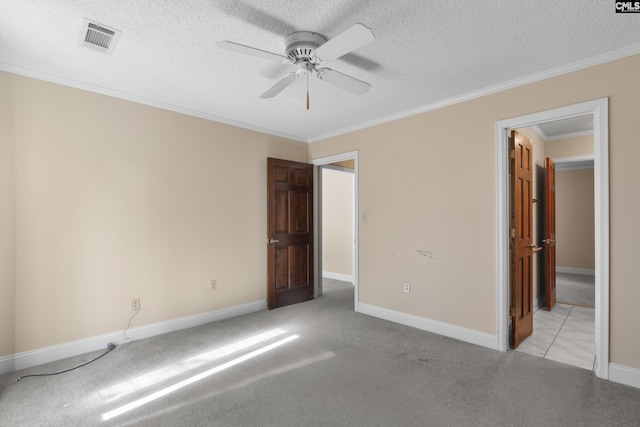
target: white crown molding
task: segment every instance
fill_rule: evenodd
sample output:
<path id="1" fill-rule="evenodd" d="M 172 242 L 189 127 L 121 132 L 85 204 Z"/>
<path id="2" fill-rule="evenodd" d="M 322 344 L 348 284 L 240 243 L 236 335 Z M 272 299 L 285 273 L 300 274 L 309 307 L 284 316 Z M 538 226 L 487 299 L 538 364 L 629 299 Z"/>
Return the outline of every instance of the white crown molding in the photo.
<path id="1" fill-rule="evenodd" d="M 569 157 L 555 158 L 553 159 L 555 163 L 557 172 L 570 171 L 570 170 L 587 169 L 594 168 L 595 164 L 594 156 L 592 153 L 591 155 L 573 156 Z"/>
<path id="2" fill-rule="evenodd" d="M 561 157 L 557 157 L 553 159 L 556 164 L 566 164 L 580 162 L 590 161 L 594 161 L 595 155 L 593 154 L 587 154 L 583 155 L 573 156 Z"/>
<path id="3" fill-rule="evenodd" d="M 640 44 L 638 44 L 589 58 L 569 64 L 502 83 L 455 97 L 436 102 L 419 108 L 409 110 L 338 130 L 313 137 L 307 141 L 311 143 L 352 132 L 431 111 L 445 107 L 479 98 L 496 93 L 577 71 L 632 56 L 640 53 Z"/>
<path id="4" fill-rule="evenodd" d="M 281 132 L 275 130 L 253 125 L 223 117 L 189 109 L 175 105 L 122 92 L 63 77 L 15 66 L 7 63 L 0 62 L 0 71 L 3 71 L 48 82 L 91 92 L 161 109 L 183 114 L 240 128 L 297 141 L 308 143 L 308 139 L 304 137 Z"/>
<path id="5" fill-rule="evenodd" d="M 11 64 L 0 62 L 0 70 L 20 75 L 109 96 L 188 115 L 229 125 L 301 142 L 311 143 L 416 115 L 448 106 L 468 101 L 499 92 L 554 77 L 624 58 L 640 53 L 640 44 L 637 44 L 555 68 L 484 88 L 423 106 L 343 128 L 330 132 L 310 137 L 285 133 L 214 115 L 118 91 L 42 72 L 15 66 Z"/>
<path id="6" fill-rule="evenodd" d="M 560 135 L 552 136 L 548 136 L 538 125 L 530 126 L 538 135 L 544 142 L 559 141 L 563 139 L 576 138 L 582 136 L 586 136 L 593 135 L 593 130 L 583 130 L 585 131 L 567 133 Z"/>
<path id="7" fill-rule="evenodd" d="M 595 164 L 593 160 L 591 161 L 587 161 L 579 163 L 564 164 L 556 165 L 556 172 L 563 172 L 575 170 L 586 169 L 593 169 Z"/>
<path id="8" fill-rule="evenodd" d="M 569 133 L 555 136 L 551 137 L 547 137 L 547 139 L 545 139 L 545 142 L 549 142 L 556 141 L 573 138 L 592 135 L 594 134 L 593 130 L 588 130 L 586 131 L 582 131 Z"/>
<path id="9" fill-rule="evenodd" d="M 546 135 L 540 127 L 537 124 L 530 127 L 530 128 L 534 130 L 542 140 L 546 142 L 548 139 L 547 135 Z"/>
<path id="10" fill-rule="evenodd" d="M 537 125 L 530 126 L 540 137 L 544 142 L 549 142 L 562 140 L 572 138 L 593 135 L 593 130 L 589 130 L 569 133 L 554 136 L 550 137 L 546 135 L 542 129 Z"/>
<path id="11" fill-rule="evenodd" d="M 83 354 L 94 351 L 106 349 L 108 343 L 122 344 L 129 340 L 124 339 L 124 331 L 118 331 L 102 335 L 20 353 L 0 358 L 0 375 L 23 369 Z M 261 300 L 218 310 L 184 317 L 128 329 L 127 336 L 134 340 L 146 338 L 188 328 L 264 310 L 267 308 L 266 300 Z"/>

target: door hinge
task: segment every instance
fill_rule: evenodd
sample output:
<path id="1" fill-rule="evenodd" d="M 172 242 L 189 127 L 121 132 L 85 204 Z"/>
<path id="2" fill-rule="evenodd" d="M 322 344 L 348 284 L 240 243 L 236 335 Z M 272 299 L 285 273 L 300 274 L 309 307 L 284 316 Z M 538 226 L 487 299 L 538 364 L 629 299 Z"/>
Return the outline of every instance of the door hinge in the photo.
<path id="1" fill-rule="evenodd" d="M 509 309 L 509 317 L 514 318 L 515 318 L 516 313 L 515 312 L 515 308 L 514 306 L 510 306 Z"/>
<path id="2" fill-rule="evenodd" d="M 514 227 L 510 227 L 509 230 L 509 237 L 513 239 L 514 238 L 516 237 L 516 229 Z"/>
<path id="3" fill-rule="evenodd" d="M 509 152 L 509 159 L 513 160 L 514 158 L 515 160 L 515 149 L 510 149 Z"/>

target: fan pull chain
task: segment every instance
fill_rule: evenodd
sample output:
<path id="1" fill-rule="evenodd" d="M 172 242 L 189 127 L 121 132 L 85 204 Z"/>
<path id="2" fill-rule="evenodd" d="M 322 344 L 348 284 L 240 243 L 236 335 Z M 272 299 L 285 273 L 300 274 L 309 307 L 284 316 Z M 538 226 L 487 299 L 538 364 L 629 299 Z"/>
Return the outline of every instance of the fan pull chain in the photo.
<path id="1" fill-rule="evenodd" d="M 306 75 L 306 84 L 307 88 L 306 97 L 306 109 L 308 112 L 310 104 L 309 99 L 309 72 L 307 72 Z"/>

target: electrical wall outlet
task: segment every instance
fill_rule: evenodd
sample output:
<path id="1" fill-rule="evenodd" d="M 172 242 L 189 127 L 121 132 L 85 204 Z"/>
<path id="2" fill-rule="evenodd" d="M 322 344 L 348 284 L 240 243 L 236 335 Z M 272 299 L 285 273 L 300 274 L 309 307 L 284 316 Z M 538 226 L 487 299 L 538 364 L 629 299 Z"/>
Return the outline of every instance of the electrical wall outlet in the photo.
<path id="1" fill-rule="evenodd" d="M 140 298 L 136 298 L 131 300 L 131 307 L 132 311 L 139 311 L 141 308 L 140 302 Z"/>
<path id="2" fill-rule="evenodd" d="M 403 289 L 405 293 L 409 293 L 410 291 L 410 284 L 409 282 L 405 282 L 403 286 Z"/>
<path id="3" fill-rule="evenodd" d="M 217 288 L 217 280 L 213 279 L 212 281 L 211 279 L 211 290 L 216 290 Z"/>

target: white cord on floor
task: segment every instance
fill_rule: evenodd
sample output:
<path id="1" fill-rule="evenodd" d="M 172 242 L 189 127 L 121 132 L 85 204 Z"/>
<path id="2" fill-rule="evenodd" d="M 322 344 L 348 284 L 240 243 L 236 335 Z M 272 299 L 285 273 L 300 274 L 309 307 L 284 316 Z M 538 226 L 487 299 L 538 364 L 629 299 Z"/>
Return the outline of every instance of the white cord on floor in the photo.
<path id="1" fill-rule="evenodd" d="M 132 339 L 126 335 L 127 330 L 130 328 L 133 318 L 138 314 L 140 310 L 137 310 L 131 317 L 129 320 L 128 324 L 123 333 L 125 339 L 127 340 Z"/>

